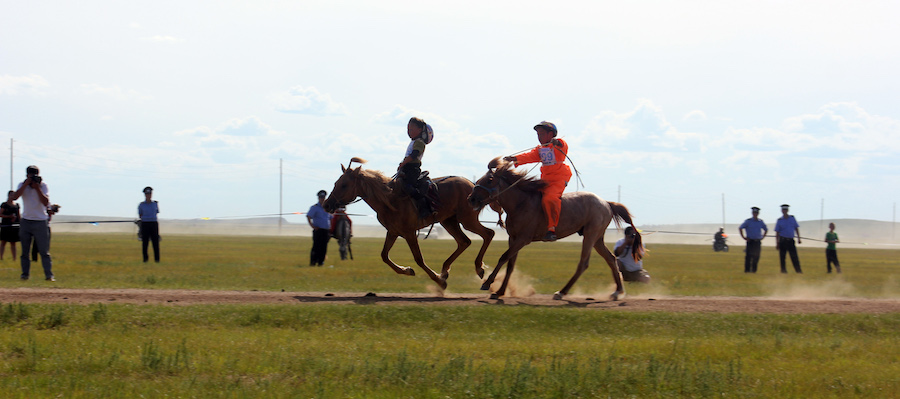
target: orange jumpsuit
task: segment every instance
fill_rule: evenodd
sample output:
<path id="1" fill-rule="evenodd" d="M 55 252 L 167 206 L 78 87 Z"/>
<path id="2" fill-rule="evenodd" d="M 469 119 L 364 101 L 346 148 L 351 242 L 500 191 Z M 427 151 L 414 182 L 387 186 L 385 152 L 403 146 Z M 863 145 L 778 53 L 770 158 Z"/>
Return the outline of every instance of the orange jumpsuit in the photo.
<path id="1" fill-rule="evenodd" d="M 515 166 L 537 162 L 541 162 L 541 179 L 547 182 L 547 186 L 543 189 L 542 208 L 548 216 L 548 231 L 555 231 L 559 221 L 561 206 L 561 197 L 572 174 L 569 166 L 564 163 L 568 149 L 567 143 L 561 139 L 554 139 L 560 145 L 548 144 L 538 146 L 526 153 L 516 156 Z"/>

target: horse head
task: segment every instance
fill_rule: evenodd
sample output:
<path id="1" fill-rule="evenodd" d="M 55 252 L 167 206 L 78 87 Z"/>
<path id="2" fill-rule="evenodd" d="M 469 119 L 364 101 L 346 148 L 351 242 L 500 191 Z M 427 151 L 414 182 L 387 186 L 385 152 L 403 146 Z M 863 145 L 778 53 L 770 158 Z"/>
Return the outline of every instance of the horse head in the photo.
<path id="1" fill-rule="evenodd" d="M 498 156 L 488 163 L 488 172 L 476 181 L 472 192 L 467 198 L 470 205 L 475 209 L 480 211 L 483 207 L 489 203 L 496 201 L 500 191 L 500 180 L 496 175 L 498 168 L 509 167 L 504 163 L 508 163 Z"/>
<path id="2" fill-rule="evenodd" d="M 361 158 L 353 157 L 346 168 L 341 164 L 342 172 L 341 176 L 335 183 L 331 193 L 325 201 L 322 207 L 328 212 L 333 212 L 341 206 L 345 206 L 355 200 L 361 194 L 358 182 L 360 178 L 361 166 L 354 169 L 349 166 L 354 162 L 362 164 L 367 162 Z"/>

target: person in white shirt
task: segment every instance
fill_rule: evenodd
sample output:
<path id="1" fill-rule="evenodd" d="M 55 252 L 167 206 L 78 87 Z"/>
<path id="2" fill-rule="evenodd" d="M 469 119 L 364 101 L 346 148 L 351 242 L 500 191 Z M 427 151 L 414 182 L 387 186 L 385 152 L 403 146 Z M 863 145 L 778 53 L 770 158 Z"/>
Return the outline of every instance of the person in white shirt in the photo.
<path id="1" fill-rule="evenodd" d="M 19 184 L 12 200 L 23 199 L 20 227 L 20 236 L 22 247 L 21 266 L 22 270 L 21 279 L 27 281 L 30 277 L 30 262 L 29 251 L 33 241 L 40 254 L 46 281 L 56 281 L 52 271 L 52 261 L 49 251 L 50 236 L 49 229 L 49 216 L 47 209 L 50 204 L 48 187 L 39 174 L 38 166 L 31 165 L 26 168 L 26 180 Z"/>
<path id="2" fill-rule="evenodd" d="M 646 283 L 650 283 L 650 276 L 642 267 L 642 260 L 635 260 L 631 250 L 637 233 L 631 226 L 625 228 L 624 233 L 625 237 L 616 242 L 614 248 L 614 254 L 617 259 L 617 264 L 619 269 L 622 274 L 624 281 L 632 281 Z"/>

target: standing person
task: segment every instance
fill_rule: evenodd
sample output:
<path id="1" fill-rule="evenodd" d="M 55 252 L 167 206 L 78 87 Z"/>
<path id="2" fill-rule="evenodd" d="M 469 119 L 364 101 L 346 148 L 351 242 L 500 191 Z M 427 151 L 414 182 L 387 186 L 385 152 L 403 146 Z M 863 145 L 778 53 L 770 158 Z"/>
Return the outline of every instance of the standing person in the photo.
<path id="1" fill-rule="evenodd" d="M 827 244 L 826 251 L 827 273 L 832 273 L 832 262 L 836 272 L 841 274 L 841 270 L 836 251 L 836 243 L 840 242 L 837 234 L 835 231 L 835 224 L 830 222 L 829 227 L 830 231 L 825 234 L 825 241 Z"/>
<path id="2" fill-rule="evenodd" d="M 752 217 L 745 220 L 739 227 L 739 232 L 742 238 L 746 240 L 745 261 L 745 273 L 756 273 L 759 260 L 761 253 L 761 240 L 766 237 L 768 230 L 766 225 L 763 220 L 758 218 L 760 208 L 756 207 L 751 207 Z"/>
<path id="3" fill-rule="evenodd" d="M 802 273 L 801 267 L 795 244 L 793 239 L 796 234 L 798 244 L 802 243 L 799 230 L 799 225 L 794 216 L 788 214 L 789 208 L 788 204 L 781 205 L 782 217 L 777 220 L 775 228 L 776 243 L 776 247 L 779 252 L 781 273 L 787 273 L 785 258 L 786 253 L 790 253 L 792 264 L 797 273 Z"/>
<path id="4" fill-rule="evenodd" d="M 564 140 L 556 138 L 558 131 L 554 123 L 544 121 L 534 126 L 540 145 L 526 153 L 515 156 L 506 156 L 505 160 L 515 162 L 515 166 L 537 162 L 541 162 L 541 177 L 547 184 L 542 191 L 542 207 L 548 218 L 548 227 L 543 241 L 555 241 L 557 237 L 555 231 L 558 224 L 561 207 L 561 197 L 572 174 L 569 166 L 564 163 L 567 155 L 568 145 Z"/>
<path id="5" fill-rule="evenodd" d="M 312 235 L 313 243 L 310 255 L 310 266 L 322 266 L 326 257 L 327 249 L 327 245 L 330 238 L 329 234 L 332 215 L 324 210 L 323 206 L 327 192 L 321 189 L 317 194 L 318 202 L 311 206 L 307 214 L 308 223 L 313 229 Z"/>
<path id="6" fill-rule="evenodd" d="M 616 262 L 624 281 L 632 281 L 636 282 L 649 283 L 650 279 L 650 275 L 642 268 L 642 260 L 636 260 L 631 251 L 637 233 L 634 231 L 633 227 L 630 226 L 625 228 L 624 233 L 625 237 L 616 242 L 614 248 L 614 254 L 617 258 Z"/>
<path id="7" fill-rule="evenodd" d="M 398 167 L 398 177 L 403 191 L 412 198 L 413 202 L 417 209 L 420 219 L 427 219 L 434 211 L 431 201 L 427 196 L 427 185 L 418 186 L 423 156 L 427 145 L 432 141 L 434 136 L 433 129 L 419 117 L 412 117 L 407 124 L 408 136 L 411 140 L 408 146 L 403 159 Z"/>
<path id="8" fill-rule="evenodd" d="M 0 217 L 3 221 L 0 221 L 0 260 L 2 260 L 5 249 L 7 243 L 9 243 L 13 260 L 17 257 L 17 243 L 20 242 L 19 234 L 20 210 L 19 205 L 14 200 L 15 191 L 8 191 L 8 200 L 0 204 Z"/>
<path id="9" fill-rule="evenodd" d="M 159 264 L 160 260 L 159 232 L 158 217 L 159 209 L 158 202 L 152 199 L 152 195 L 153 191 L 152 187 L 148 186 L 142 189 L 146 199 L 138 204 L 138 213 L 141 221 L 140 226 L 140 230 L 142 242 L 142 248 L 143 262 L 147 263 L 149 259 L 148 248 L 148 244 L 152 242 L 154 254 L 154 261 Z"/>
<path id="10" fill-rule="evenodd" d="M 26 168 L 26 180 L 20 183 L 12 199 L 23 198 L 23 209 L 20 225 L 20 239 L 22 243 L 21 266 L 22 270 L 21 279 L 27 281 L 30 277 L 31 258 L 27 254 L 33 240 L 40 254 L 46 281 L 56 281 L 52 271 L 52 261 L 49 251 L 49 217 L 47 210 L 50 203 L 49 198 L 49 188 L 42 180 L 37 166 L 31 165 Z"/>

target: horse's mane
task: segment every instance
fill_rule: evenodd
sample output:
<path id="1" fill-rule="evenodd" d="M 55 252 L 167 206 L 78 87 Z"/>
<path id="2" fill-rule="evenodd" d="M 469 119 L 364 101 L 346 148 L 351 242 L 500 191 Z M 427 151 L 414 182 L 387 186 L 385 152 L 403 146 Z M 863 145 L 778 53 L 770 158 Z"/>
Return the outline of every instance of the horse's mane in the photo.
<path id="1" fill-rule="evenodd" d="M 359 174 L 359 181 L 365 192 L 365 197 L 373 197 L 379 202 L 385 203 L 389 208 L 394 209 L 393 200 L 390 196 L 392 192 L 390 185 L 392 179 L 386 176 L 381 172 L 376 170 L 364 169 L 359 167 L 353 171 Z M 363 163 L 366 161 L 355 157 L 352 161 Z"/>
<path id="2" fill-rule="evenodd" d="M 547 185 L 546 181 L 539 179 L 541 178 L 527 176 L 526 172 L 519 171 L 514 168 L 515 163 L 503 160 L 500 156 L 489 162 L 488 168 L 493 170 L 495 176 L 516 187 L 523 191 L 530 193 L 540 193 L 543 188 Z"/>

